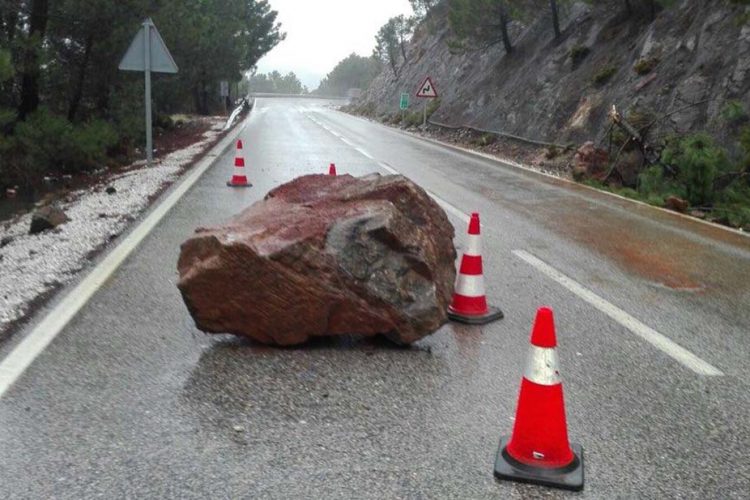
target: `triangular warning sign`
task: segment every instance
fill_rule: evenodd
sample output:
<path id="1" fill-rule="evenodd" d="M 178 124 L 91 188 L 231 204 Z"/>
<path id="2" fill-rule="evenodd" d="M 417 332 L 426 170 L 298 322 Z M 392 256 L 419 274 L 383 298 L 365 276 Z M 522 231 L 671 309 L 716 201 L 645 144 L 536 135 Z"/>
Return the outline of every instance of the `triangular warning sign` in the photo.
<path id="1" fill-rule="evenodd" d="M 147 26 L 149 30 L 150 64 L 150 71 L 164 73 L 178 73 L 178 68 L 152 20 L 147 18 L 138 32 L 122 60 L 119 66 L 119 70 L 134 71 L 145 71 L 146 67 L 145 60 L 145 30 Z"/>
<path id="2" fill-rule="evenodd" d="M 438 96 L 437 92 L 433 83 L 429 75 L 423 82 L 420 86 L 416 96 L 422 98 L 437 98 Z"/>

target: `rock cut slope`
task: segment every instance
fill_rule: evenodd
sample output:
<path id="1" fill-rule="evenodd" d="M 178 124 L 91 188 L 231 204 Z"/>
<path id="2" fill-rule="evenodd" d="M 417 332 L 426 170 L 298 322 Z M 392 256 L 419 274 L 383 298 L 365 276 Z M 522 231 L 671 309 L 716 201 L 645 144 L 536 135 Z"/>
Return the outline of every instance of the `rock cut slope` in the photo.
<path id="1" fill-rule="evenodd" d="M 730 127 L 720 119 L 728 102 L 737 100 L 750 110 L 750 16 L 747 8 L 726 0 L 678 1 L 670 8 L 661 10 L 653 21 L 647 16 L 629 14 L 621 1 L 571 2 L 561 11 L 561 38 L 554 38 L 548 13 L 544 11 L 526 26 L 516 22 L 510 26 L 515 50 L 507 55 L 501 45 L 460 54 L 453 54 L 448 46 L 452 36 L 448 20 L 447 1 L 439 4 L 417 30 L 407 50 L 407 62 L 403 62 L 397 78 L 389 68 L 384 69 L 358 103 L 359 109 L 381 117 L 397 113 L 400 92 L 414 92 L 423 78 L 430 74 L 441 95 L 441 105 L 432 117 L 433 121 L 489 129 L 550 142 L 579 142 L 604 137 L 608 112 L 612 106 L 648 122 L 663 117 L 656 125 L 660 134 L 691 132 L 709 126 L 722 141 L 729 142 Z"/>

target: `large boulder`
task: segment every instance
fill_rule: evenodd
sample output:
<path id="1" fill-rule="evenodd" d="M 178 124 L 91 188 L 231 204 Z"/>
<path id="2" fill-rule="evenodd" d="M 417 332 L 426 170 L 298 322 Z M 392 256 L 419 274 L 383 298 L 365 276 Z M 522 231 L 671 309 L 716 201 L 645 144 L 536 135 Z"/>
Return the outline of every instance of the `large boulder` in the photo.
<path id="1" fill-rule="evenodd" d="M 281 345 L 300 344 L 312 337 L 350 334 L 369 335 L 382 334 L 399 343 L 411 343 L 433 332 L 444 324 L 454 285 L 456 252 L 453 243 L 454 230 L 443 210 L 421 188 L 402 176 L 373 176 L 364 177 L 313 175 L 299 178 L 270 192 L 266 197 L 221 226 L 198 229 L 195 235 L 182 245 L 178 266 L 180 278 L 178 286 L 198 328 L 208 333 L 231 333 L 248 337 L 263 343 Z"/>
<path id="2" fill-rule="evenodd" d="M 64 211 L 58 207 L 53 205 L 49 205 L 39 209 L 33 213 L 29 230 L 29 234 L 37 234 L 57 227 L 70 221 Z"/>
<path id="3" fill-rule="evenodd" d="M 576 180 L 581 180 L 591 178 L 598 180 L 603 180 L 606 174 L 608 167 L 609 159 L 607 151 L 597 148 L 593 142 L 585 142 L 577 151 L 574 157 L 573 176 Z"/>

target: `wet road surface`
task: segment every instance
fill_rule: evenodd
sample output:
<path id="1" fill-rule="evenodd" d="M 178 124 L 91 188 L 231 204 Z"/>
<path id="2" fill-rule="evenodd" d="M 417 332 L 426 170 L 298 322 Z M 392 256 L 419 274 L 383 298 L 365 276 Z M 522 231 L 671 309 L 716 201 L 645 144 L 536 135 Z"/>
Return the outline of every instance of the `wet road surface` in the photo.
<path id="1" fill-rule="evenodd" d="M 261 99 L 242 133 L 252 190 L 231 190 L 224 185 L 231 175 L 234 151 L 230 149 L 193 187 L 0 400 L 0 483 L 5 498 L 564 498 L 746 498 L 750 487 L 750 349 L 747 337 L 750 327 L 750 239 L 582 188 L 423 141 L 331 109 L 323 100 Z M 329 162 L 336 162 L 339 174 L 401 171 L 439 198 L 456 227 L 459 252 L 465 232 L 464 214 L 479 210 L 483 219 L 485 271 L 490 301 L 502 307 L 507 318 L 484 328 L 448 325 L 409 349 L 374 340 L 323 340 L 295 349 L 273 349 L 226 336 L 208 337 L 196 330 L 175 287 L 179 245 L 199 226 L 222 222 L 279 184 L 306 173 L 326 173 Z M 585 447 L 586 487 L 581 495 L 494 480 L 491 470 L 500 436 L 510 432 L 534 312 L 541 304 L 555 308 L 570 436 Z M 0 349 L 4 359 L 34 324 Z M 692 365 L 675 351 L 682 349 L 706 365 Z M 716 369 L 712 376 L 701 372 L 700 366 Z"/>

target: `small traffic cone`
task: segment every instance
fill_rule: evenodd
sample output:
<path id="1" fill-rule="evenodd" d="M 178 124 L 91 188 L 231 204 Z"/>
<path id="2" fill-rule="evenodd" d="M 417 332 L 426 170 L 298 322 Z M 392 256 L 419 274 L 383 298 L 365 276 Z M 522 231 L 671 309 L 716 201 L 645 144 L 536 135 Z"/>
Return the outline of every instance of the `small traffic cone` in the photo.
<path id="1" fill-rule="evenodd" d="M 331 176 L 335 176 L 337 175 L 336 166 L 334 163 L 331 163 L 329 167 L 329 175 Z"/>
<path id="2" fill-rule="evenodd" d="M 495 476 L 500 479 L 536 484 L 577 491 L 582 490 L 584 483 L 583 450 L 579 444 L 569 444 L 568 438 L 563 393 L 556 352 L 556 338 L 552 309 L 540 308 L 537 314 L 531 336 L 531 345 L 525 373 L 522 379 L 512 436 L 501 440 L 494 468 Z"/>
<path id="3" fill-rule="evenodd" d="M 448 309 L 448 317 L 452 320 L 467 324 L 476 325 L 486 324 L 504 317 L 503 313 L 499 308 L 489 307 L 486 300 L 481 251 L 480 218 L 478 213 L 473 213 L 469 224 L 467 249 L 463 255 L 452 303 Z"/>
<path id="4" fill-rule="evenodd" d="M 253 185 L 249 183 L 245 173 L 245 165 L 244 158 L 242 154 L 243 144 L 241 140 L 238 140 L 236 145 L 237 151 L 235 159 L 235 165 L 233 177 L 227 183 L 228 186 L 233 187 L 250 187 Z"/>

